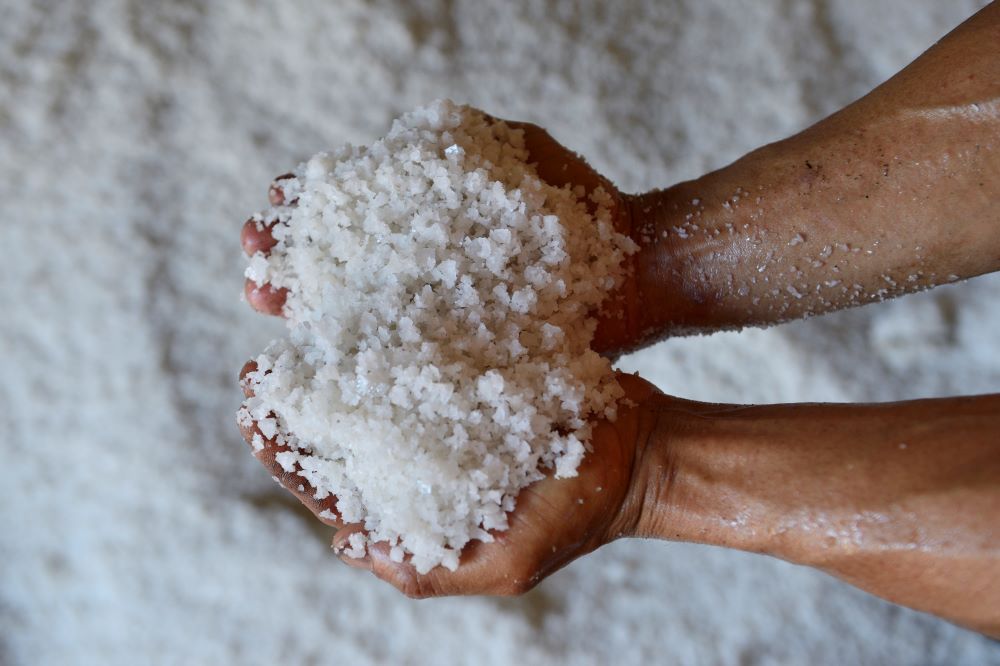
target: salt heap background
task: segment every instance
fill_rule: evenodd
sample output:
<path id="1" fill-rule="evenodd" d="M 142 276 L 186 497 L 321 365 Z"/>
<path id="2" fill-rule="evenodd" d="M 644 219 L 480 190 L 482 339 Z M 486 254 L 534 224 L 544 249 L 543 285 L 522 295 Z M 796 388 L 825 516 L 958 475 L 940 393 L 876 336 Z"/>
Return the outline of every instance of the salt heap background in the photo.
<path id="1" fill-rule="evenodd" d="M 757 145 L 791 133 L 870 89 L 985 2 L 914 0 L 816 2 L 697 0 L 478 2 L 471 0 L 343 0 L 333 3 L 186 0 L 175 2 L 3 3 L 0 27 L 0 200 L 4 216 L 0 335 L 6 381 L 0 383 L 0 446 L 7 463 L 0 468 L 0 664 L 283 663 L 554 663 L 880 664 L 885 663 L 1000 664 L 998 645 L 934 619 L 888 605 L 819 574 L 758 556 L 680 544 L 619 542 L 561 572 L 522 599 L 447 599 L 416 603 L 334 560 L 327 546 L 330 535 L 278 488 L 247 454 L 230 417 L 240 399 L 234 376 L 244 360 L 282 330 L 237 302 L 243 271 L 237 236 L 245 215 L 263 205 L 268 179 L 322 147 L 372 141 L 398 112 L 444 95 L 507 117 L 540 122 L 628 190 L 665 185 L 724 164 Z M 623 363 L 678 394 L 709 400 L 757 401 L 894 399 L 1000 389 L 1000 278 L 994 276 L 888 304 L 770 330 L 671 341 Z"/>

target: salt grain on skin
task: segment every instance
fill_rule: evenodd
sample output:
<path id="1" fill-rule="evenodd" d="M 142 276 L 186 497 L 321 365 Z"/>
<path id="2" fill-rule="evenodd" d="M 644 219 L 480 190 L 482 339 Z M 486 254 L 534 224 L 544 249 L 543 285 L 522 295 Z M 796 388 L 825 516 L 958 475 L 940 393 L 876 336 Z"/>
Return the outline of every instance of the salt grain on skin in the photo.
<path id="1" fill-rule="evenodd" d="M 256 358 L 257 370 L 246 378 L 255 395 L 242 405 L 240 420 L 264 422 L 292 448 L 278 461 L 286 471 L 297 467 L 321 498 L 335 495 L 337 512 L 349 523 L 362 523 L 366 532 L 352 535 L 345 546 L 348 556 L 362 556 L 373 541 L 388 541 L 396 558 L 408 553 L 420 573 L 440 564 L 454 570 L 461 550 L 471 539 L 490 541 L 489 530 L 504 530 L 519 490 L 553 470 L 557 477 L 574 476 L 589 444 L 591 418 L 613 418 L 622 393 L 608 361 L 589 349 L 596 323 L 591 315 L 623 277 L 622 262 L 636 245 L 612 229 L 610 195 L 598 189 L 586 202 L 577 193 L 545 184 L 528 163 L 522 133 L 469 108 L 442 101 L 402 116 L 384 139 L 366 148 L 349 147 L 315 156 L 282 182 L 283 200 L 296 202 L 262 214 L 279 220 L 272 233 L 277 242 L 268 255 L 258 254 L 249 260 L 248 278 L 288 290 L 285 312 L 291 332 Z"/>

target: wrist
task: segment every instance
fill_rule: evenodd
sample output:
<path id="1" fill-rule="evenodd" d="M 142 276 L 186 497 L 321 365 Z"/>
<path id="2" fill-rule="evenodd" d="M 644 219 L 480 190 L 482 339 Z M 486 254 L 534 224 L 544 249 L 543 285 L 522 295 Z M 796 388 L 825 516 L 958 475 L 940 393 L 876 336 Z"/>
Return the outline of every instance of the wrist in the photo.
<path id="1" fill-rule="evenodd" d="M 632 491 L 636 517 L 630 536 L 705 543 L 741 548 L 747 545 L 731 527 L 741 524 L 741 509 L 746 503 L 737 499 L 740 490 L 726 481 L 738 455 L 732 449 L 733 442 L 715 432 L 713 412 L 726 407 L 664 398 L 653 406 L 653 424 L 650 434 L 641 451 Z"/>
<path id="2" fill-rule="evenodd" d="M 633 280 L 639 306 L 636 315 L 636 348 L 666 337 L 712 331 L 732 326 L 731 314 L 726 312 L 724 299 L 729 298 L 717 279 L 724 269 L 730 273 L 735 266 L 727 262 L 731 244 L 728 239 L 712 234 L 697 234 L 692 230 L 689 216 L 702 204 L 698 193 L 703 179 L 678 184 L 668 189 L 624 196 L 629 215 L 632 240 L 641 248 L 633 260 Z"/>
<path id="3" fill-rule="evenodd" d="M 690 181 L 681 182 L 669 188 L 626 197 L 631 215 L 632 238 L 641 248 L 635 259 L 636 281 L 644 302 L 655 305 L 644 310 L 646 331 L 657 331 L 648 338 L 772 324 L 801 314 L 799 299 L 788 289 L 790 276 L 785 274 L 788 267 L 806 266 L 794 257 L 802 252 L 795 239 L 803 216 L 798 208 L 798 176 L 775 177 L 788 169 L 788 148 L 784 142 L 759 148 L 734 163 Z"/>
<path id="4" fill-rule="evenodd" d="M 692 402 L 662 396 L 654 408 L 655 423 L 641 452 L 633 489 L 634 502 L 638 507 L 631 536 L 693 542 L 767 554 L 805 563 L 811 557 L 804 541 L 816 535 L 805 534 L 793 524 L 795 517 L 805 517 L 807 524 L 814 513 L 832 516 L 841 509 L 824 492 L 815 497 L 809 486 L 821 487 L 812 446 L 825 447 L 815 436 L 809 443 L 801 441 L 802 422 L 810 420 L 812 406 L 745 406 Z"/>

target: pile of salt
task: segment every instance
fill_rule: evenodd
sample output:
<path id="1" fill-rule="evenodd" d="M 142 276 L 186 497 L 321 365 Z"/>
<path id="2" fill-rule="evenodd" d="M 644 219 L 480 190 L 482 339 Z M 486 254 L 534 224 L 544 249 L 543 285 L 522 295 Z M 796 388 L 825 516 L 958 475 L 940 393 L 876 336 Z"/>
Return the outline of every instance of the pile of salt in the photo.
<path id="1" fill-rule="evenodd" d="M 612 228 L 610 194 L 599 189 L 584 200 L 581 191 L 546 185 L 529 162 L 522 132 L 468 107 L 441 100 L 400 117 L 385 138 L 366 148 L 349 147 L 315 156 L 281 182 L 285 202 L 254 217 L 261 224 L 273 224 L 274 248 L 250 257 L 247 278 L 289 290 L 285 310 L 291 334 L 267 347 L 247 380 L 254 393 L 239 410 L 241 423 L 257 422 L 262 434 L 291 448 L 277 457 L 285 471 L 296 471 L 316 489 L 318 499 L 334 495 L 343 521 L 363 524 L 367 534 L 353 536 L 349 554 L 360 557 L 372 541 L 389 541 L 394 560 L 408 553 L 421 573 L 439 564 L 455 569 L 461 548 L 472 539 L 491 540 L 489 530 L 504 530 L 518 491 L 553 470 L 556 476 L 574 476 L 590 439 L 589 419 L 612 418 L 622 393 L 608 361 L 589 349 L 597 321 L 591 316 L 623 278 L 623 260 L 636 246 Z"/>

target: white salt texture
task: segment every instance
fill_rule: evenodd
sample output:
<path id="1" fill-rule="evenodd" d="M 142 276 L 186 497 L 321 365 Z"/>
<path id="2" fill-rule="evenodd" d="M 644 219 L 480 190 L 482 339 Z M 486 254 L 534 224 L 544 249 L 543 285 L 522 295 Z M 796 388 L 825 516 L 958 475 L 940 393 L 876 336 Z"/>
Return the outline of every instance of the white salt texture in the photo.
<path id="1" fill-rule="evenodd" d="M 291 332 L 256 358 L 257 370 L 246 377 L 254 393 L 240 410 L 240 421 L 255 420 L 265 435 L 291 447 L 278 462 L 310 482 L 318 500 L 335 495 L 337 511 L 347 523 L 363 523 L 369 539 L 402 548 L 422 574 L 440 563 L 455 570 L 462 547 L 472 539 L 492 541 L 490 530 L 504 530 L 519 490 L 550 472 L 573 477 L 590 441 L 589 418 L 615 418 L 616 400 L 623 395 L 608 361 L 589 349 L 596 324 L 593 314 L 623 277 L 624 261 L 636 245 L 613 229 L 609 194 L 599 189 L 584 200 L 568 187 L 558 188 L 541 181 L 528 161 L 522 133 L 469 108 L 441 101 L 402 116 L 385 138 L 369 146 L 316 155 L 280 183 L 288 203 L 253 218 L 272 227 L 275 247 L 251 257 L 246 277 L 289 290 L 285 310 Z M 363 555 L 359 534 L 351 554 Z"/>
<path id="2" fill-rule="evenodd" d="M 696 545 L 624 539 L 580 559 L 517 599 L 451 598 L 413 602 L 370 574 L 341 565 L 329 547 L 332 533 L 263 470 L 233 427 L 235 369 L 286 331 L 235 300 L 245 262 L 237 237 L 248 207 L 267 200 L 260 186 L 321 146 L 372 143 L 401 111 L 443 96 L 544 126 L 628 192 L 698 177 L 765 143 L 790 135 L 882 82 L 984 3 L 966 0 L 754 0 L 547 0 L 340 0 L 328 2 L 90 0 L 84 3 L 0 0 L 0 250 L 0 341 L 5 379 L 0 387 L 0 664 L 7 666 L 340 664 L 614 665 L 878 666 L 888 664 L 999 665 L 1000 645 L 945 622 L 888 604 L 821 573 L 766 557 Z M 987 276 L 884 304 L 765 330 L 670 340 L 621 361 L 672 394 L 720 402 L 890 400 L 999 390 L 1000 276 Z"/>

